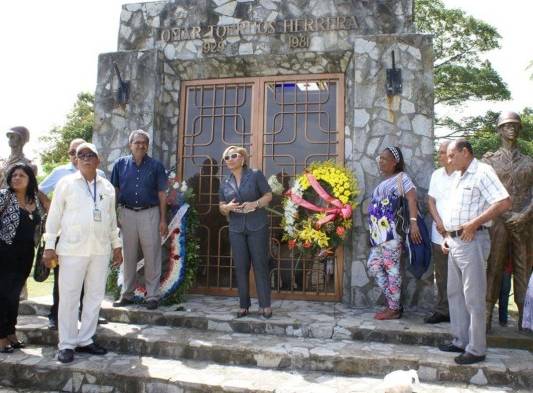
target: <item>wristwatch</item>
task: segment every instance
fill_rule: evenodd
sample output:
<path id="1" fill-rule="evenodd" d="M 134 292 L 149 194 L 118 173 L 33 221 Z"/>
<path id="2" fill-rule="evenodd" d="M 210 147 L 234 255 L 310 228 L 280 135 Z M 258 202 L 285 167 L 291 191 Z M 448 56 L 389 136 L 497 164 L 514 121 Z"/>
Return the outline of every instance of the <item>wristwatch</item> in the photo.
<path id="1" fill-rule="evenodd" d="M 258 199 L 256 202 L 256 207 L 259 208 L 260 208 L 260 204 Z"/>

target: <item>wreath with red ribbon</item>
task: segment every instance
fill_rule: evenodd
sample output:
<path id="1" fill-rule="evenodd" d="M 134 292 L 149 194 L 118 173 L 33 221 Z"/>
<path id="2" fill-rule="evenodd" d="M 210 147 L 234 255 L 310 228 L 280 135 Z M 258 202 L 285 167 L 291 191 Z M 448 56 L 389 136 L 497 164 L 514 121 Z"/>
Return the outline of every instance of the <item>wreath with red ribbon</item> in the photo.
<path id="1" fill-rule="evenodd" d="M 304 172 L 295 179 L 291 188 L 287 191 L 283 202 L 284 212 L 282 224 L 285 233 L 284 238 L 288 243 L 289 249 L 297 249 L 303 252 L 321 256 L 333 254 L 336 247 L 344 241 L 347 231 L 352 225 L 352 212 L 356 205 L 355 200 L 359 192 L 357 185 L 357 181 L 351 172 L 331 161 L 312 163 Z"/>

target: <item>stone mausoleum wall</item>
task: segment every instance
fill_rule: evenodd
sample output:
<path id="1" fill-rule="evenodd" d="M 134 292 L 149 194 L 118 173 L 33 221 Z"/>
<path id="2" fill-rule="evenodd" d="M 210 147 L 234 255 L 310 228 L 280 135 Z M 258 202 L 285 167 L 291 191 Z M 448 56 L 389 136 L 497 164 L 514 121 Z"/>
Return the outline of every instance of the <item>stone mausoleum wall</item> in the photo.
<path id="1" fill-rule="evenodd" d="M 404 154 L 408 173 L 417 185 L 419 198 L 424 202 L 433 168 L 433 105 L 432 42 L 430 36 L 415 33 L 413 22 L 413 0 L 177 0 L 124 5 L 122 9 L 117 52 L 100 55 L 96 93 L 96 119 L 94 140 L 102 154 L 102 167 L 109 172 L 116 157 L 128 153 L 127 137 L 131 129 L 142 128 L 152 135 L 151 154 L 169 167 L 175 164 L 180 113 L 180 85 L 185 80 L 238 77 L 332 73 L 344 73 L 345 80 L 345 165 L 356 174 L 362 191 L 354 219 L 353 241 L 345 246 L 345 269 L 343 279 L 343 301 L 361 307 L 377 304 L 381 293 L 367 273 L 365 264 L 369 248 L 365 211 L 372 191 L 380 180 L 375 157 L 387 145 L 400 145 Z M 428 307 L 433 301 L 433 284 L 429 276 L 417 281 L 407 273 L 404 282 L 404 304 Z M 403 87 L 401 94 L 389 97 L 386 93 L 386 69 L 391 67 L 391 51 L 396 56 L 396 67 L 402 69 Z M 113 63 L 117 64 L 123 79 L 131 82 L 130 101 L 124 106 L 116 105 L 114 99 L 118 81 L 113 69 Z M 298 48 L 291 47 L 292 39 L 303 36 L 308 40 L 308 47 Z"/>

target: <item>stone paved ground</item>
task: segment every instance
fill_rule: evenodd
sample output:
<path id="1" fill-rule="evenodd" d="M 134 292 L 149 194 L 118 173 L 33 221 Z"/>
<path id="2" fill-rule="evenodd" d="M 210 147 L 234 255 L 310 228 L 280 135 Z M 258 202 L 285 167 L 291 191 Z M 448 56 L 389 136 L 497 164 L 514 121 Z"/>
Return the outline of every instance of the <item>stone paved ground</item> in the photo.
<path id="1" fill-rule="evenodd" d="M 156 311 L 148 311 L 140 305 L 120 309 L 112 308 L 110 298 L 104 302 L 102 312 L 105 317 L 113 321 L 146 324 L 192 327 L 203 329 L 247 333 L 260 333 L 301 337 L 348 339 L 411 344 L 431 345 L 435 346 L 450 339 L 450 328 L 449 323 L 430 325 L 423 323 L 423 319 L 427 314 L 407 309 L 402 319 L 390 321 L 378 321 L 373 318 L 374 309 L 357 309 L 341 303 L 334 303 L 302 301 L 273 301 L 273 319 L 267 320 L 257 315 L 257 305 L 254 298 L 250 317 L 235 319 L 238 304 L 236 298 L 191 295 L 186 302 L 178 306 L 162 306 Z M 511 318 L 508 327 L 500 327 L 496 319 L 493 324 L 493 331 L 488 337 L 489 346 L 496 347 L 527 349 L 533 351 L 533 332 L 517 332 L 516 321 Z M 21 313 L 38 314 L 45 315 L 51 301 L 51 297 L 35 298 L 21 306 Z"/>
<path id="2" fill-rule="evenodd" d="M 382 379 L 345 377 L 320 373 L 292 372 L 219 365 L 203 362 L 168 360 L 146 357 L 111 354 L 101 357 L 80 355 L 76 361 L 68 365 L 62 365 L 54 359 L 54 350 L 50 348 L 27 348 L 14 355 L 0 357 L 2 380 L 6 378 L 7 371 L 15 381 L 40 390 L 11 390 L 6 388 L 6 392 L 41 392 L 53 385 L 61 391 L 89 393 L 127 393 L 132 392 L 163 393 L 199 392 L 280 393 L 328 393 L 383 392 Z M 422 383 L 414 391 L 419 392 L 435 393 L 498 392 L 525 392 L 529 390 L 514 390 L 510 388 L 479 387 L 462 384 L 449 384 L 445 386 L 426 383 Z"/>
<path id="3" fill-rule="evenodd" d="M 99 327 L 97 332 L 98 342 L 106 347 L 125 354 L 150 356 L 158 358 L 183 359 L 214 362 L 221 364 L 259 367 L 264 369 L 317 371 L 356 376 L 382 376 L 397 369 L 417 369 L 422 381 L 471 382 L 479 385 L 500 384 L 521 387 L 533 382 L 533 355 L 528 351 L 512 349 L 490 348 L 486 361 L 479 365 L 466 367 L 457 366 L 453 360 L 454 354 L 440 352 L 436 347 L 351 340 L 332 340 L 328 338 L 309 338 L 236 333 L 213 330 L 201 330 L 178 327 L 116 323 L 112 322 Z M 56 345 L 57 335 L 46 328 L 47 319 L 40 316 L 24 316 L 19 318 L 19 336 L 35 345 Z"/>
<path id="4" fill-rule="evenodd" d="M 303 375 L 315 384 L 306 387 L 315 389 L 318 380 L 310 375 L 317 375 L 340 384 L 347 379 L 361 391 L 370 391 L 362 385 L 369 376 L 380 377 L 393 370 L 413 368 L 418 370 L 422 382 L 429 383 L 439 381 L 449 387 L 451 383 L 469 382 L 479 385 L 498 385 L 507 387 L 489 391 L 508 391 L 533 385 L 533 354 L 529 351 L 490 348 L 487 361 L 474 366 L 459 367 L 453 363 L 453 354 L 442 354 L 434 346 L 448 339 L 449 324 L 427 325 L 422 322 L 423 314 L 409 310 L 401 321 L 375 321 L 372 317 L 374 310 L 358 310 L 336 303 L 274 301 L 274 317 L 268 321 L 256 314 L 240 319 L 235 319 L 236 298 L 192 296 L 181 306 L 165 306 L 155 311 L 149 311 L 139 305 L 126 308 L 112 308 L 108 299 L 101 312 L 112 322 L 99 328 L 97 340 L 109 348 L 123 354 L 114 357 L 128 357 L 130 365 L 142 359 L 143 364 L 150 359 L 157 363 L 179 368 L 186 364 L 206 364 L 222 373 L 242 369 L 244 374 L 253 372 L 261 380 L 275 379 L 285 381 L 283 385 L 267 385 L 263 391 L 275 391 L 290 382 L 283 379 L 291 375 Z M 21 312 L 30 315 L 21 317 L 19 331 L 33 345 L 45 346 L 48 352 L 57 342 L 56 334 L 46 329 L 47 299 L 34 299 L 22 305 Z M 498 345 L 531 348 L 532 336 L 528 334 L 518 334 L 516 326 L 505 329 L 497 329 L 491 340 L 501 334 Z M 447 391 L 444 386 L 438 386 L 418 391 Z M 340 387 L 328 391 L 349 392 Z M 321 391 L 327 384 L 320 380 Z M 192 375 L 186 366 L 184 375 Z M 110 377 L 104 375 L 102 385 Z M 468 391 L 474 391 L 472 385 L 468 385 Z M 455 386 L 452 391 L 462 391 Z M 62 379 L 69 377 L 59 373 Z M 108 367 L 117 368 L 110 362 Z"/>

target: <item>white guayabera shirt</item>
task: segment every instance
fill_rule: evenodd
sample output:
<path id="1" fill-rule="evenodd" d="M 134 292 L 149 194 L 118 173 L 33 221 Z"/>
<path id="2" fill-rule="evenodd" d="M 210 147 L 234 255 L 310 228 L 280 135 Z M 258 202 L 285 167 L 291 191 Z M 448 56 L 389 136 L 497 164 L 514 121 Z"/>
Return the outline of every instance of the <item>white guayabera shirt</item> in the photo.
<path id="1" fill-rule="evenodd" d="M 493 204 L 509 197 L 509 194 L 499 179 L 492 167 L 479 161 L 475 157 L 461 177 L 460 171 L 454 172 L 454 182 L 450 190 L 449 213 L 443 219 L 444 226 L 447 231 L 451 231 L 458 230 L 463 225 L 481 214 Z M 491 226 L 491 222 L 486 222 L 484 226 Z"/>
<path id="2" fill-rule="evenodd" d="M 117 221 L 115 207 L 115 189 L 109 181 L 99 176 L 96 177 L 96 199 L 93 199 L 94 184 L 87 182 L 80 172 L 76 172 L 61 179 L 57 184 L 48 215 L 44 237 L 46 242 L 46 249 L 56 249 L 57 255 L 74 256 L 109 255 L 113 249 L 121 246 L 121 241 L 118 235 Z M 94 215 L 95 204 L 100 213 L 100 221 L 95 221 Z M 60 234 L 60 238 L 56 248 L 55 241 Z"/>

